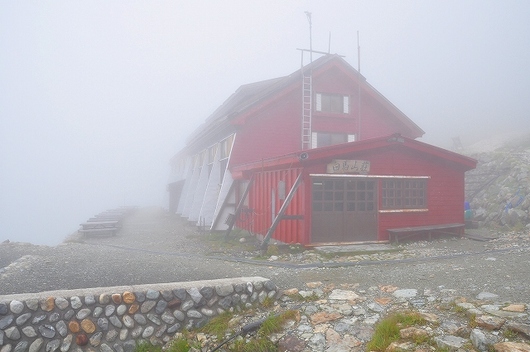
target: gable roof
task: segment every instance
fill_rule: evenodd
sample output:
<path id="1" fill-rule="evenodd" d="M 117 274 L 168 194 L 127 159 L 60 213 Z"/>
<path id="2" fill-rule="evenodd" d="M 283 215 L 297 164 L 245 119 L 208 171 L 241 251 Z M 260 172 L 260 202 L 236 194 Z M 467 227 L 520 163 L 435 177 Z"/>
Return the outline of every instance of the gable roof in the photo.
<path id="1" fill-rule="evenodd" d="M 275 170 L 285 168 L 294 168 L 321 163 L 348 155 L 370 151 L 381 150 L 386 150 L 402 148 L 424 154 L 450 162 L 466 171 L 476 168 L 477 160 L 431 145 L 397 134 L 393 134 L 388 136 L 374 138 L 307 150 L 302 152 L 292 153 L 277 157 L 256 162 L 235 166 L 230 169 L 234 179 L 239 178 L 243 178 L 246 173 L 257 171 Z"/>
<path id="2" fill-rule="evenodd" d="M 421 137 L 425 132 L 372 86 L 366 80 L 362 75 L 337 54 L 327 54 L 287 76 L 277 78 L 244 85 L 240 87 L 195 130 L 187 140 L 187 145 L 191 144 L 226 124 L 233 125 L 243 124 L 248 117 L 255 111 L 272 100 L 283 95 L 287 92 L 300 87 L 302 74 L 309 71 L 316 75 L 324 72 L 332 67 L 337 67 L 353 80 L 360 83 L 363 94 L 367 94 L 376 100 L 392 114 L 400 124 L 406 127 L 411 131 L 410 135 L 416 138 Z"/>

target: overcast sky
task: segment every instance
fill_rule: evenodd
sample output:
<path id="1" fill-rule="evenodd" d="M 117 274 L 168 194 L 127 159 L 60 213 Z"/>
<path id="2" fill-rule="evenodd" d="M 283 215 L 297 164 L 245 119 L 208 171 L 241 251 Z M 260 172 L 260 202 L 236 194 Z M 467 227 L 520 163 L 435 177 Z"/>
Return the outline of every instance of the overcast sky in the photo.
<path id="1" fill-rule="evenodd" d="M 242 84 L 287 75 L 300 68 L 300 53 L 296 48 L 309 48 L 309 25 L 304 11 L 312 12 L 313 49 L 342 54 L 352 66 L 357 67 L 357 30 L 360 34 L 361 71 L 368 81 L 426 132 L 423 141 L 444 147 L 451 147 L 451 137 L 459 136 L 465 145 L 501 132 L 530 128 L 530 1 L 518 1 L 304 1 L 300 0 L 234 1 L 24 1 L 0 1 L 0 239 L 54 245 L 78 229 L 78 224 L 99 212 L 122 205 L 167 205 L 166 183 L 169 172 L 168 159 L 184 145 L 185 138 Z"/>

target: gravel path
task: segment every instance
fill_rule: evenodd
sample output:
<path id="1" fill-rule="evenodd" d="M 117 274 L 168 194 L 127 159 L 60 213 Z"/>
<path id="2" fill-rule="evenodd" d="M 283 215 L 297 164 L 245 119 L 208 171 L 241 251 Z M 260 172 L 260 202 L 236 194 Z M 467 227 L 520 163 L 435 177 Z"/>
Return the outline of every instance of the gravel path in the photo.
<path id="1" fill-rule="evenodd" d="M 443 287 L 456 290 L 463 296 L 474 296 L 483 291 L 494 293 L 507 301 L 517 302 L 530 300 L 530 237 L 528 231 L 502 234 L 496 239 L 484 242 L 467 239 L 444 239 L 427 242 L 423 241 L 396 246 L 352 247 L 340 256 L 326 255 L 319 251 L 307 251 L 297 254 L 280 254 L 268 259 L 256 260 L 251 244 L 234 241 L 227 243 L 220 241 L 221 237 L 198 233 L 180 219 L 157 209 L 141 209 L 125 221 L 122 230 L 115 237 L 83 238 L 73 235 L 64 244 L 54 247 L 17 243 L 0 243 L 0 295 L 64 289 L 201 280 L 245 276 L 262 276 L 274 280 L 280 288 L 302 287 L 307 282 L 319 281 L 332 284 L 358 284 L 362 288 L 385 285 L 419 289 Z"/>

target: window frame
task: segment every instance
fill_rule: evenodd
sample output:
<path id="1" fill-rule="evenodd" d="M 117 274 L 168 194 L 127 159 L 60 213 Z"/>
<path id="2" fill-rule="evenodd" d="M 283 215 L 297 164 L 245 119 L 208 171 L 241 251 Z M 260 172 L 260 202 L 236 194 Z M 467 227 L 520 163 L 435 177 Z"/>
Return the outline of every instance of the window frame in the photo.
<path id="1" fill-rule="evenodd" d="M 337 114 L 350 114 L 350 100 L 348 95 L 337 94 L 329 93 L 315 93 L 315 105 L 314 107 L 316 112 L 328 113 Z"/>
<path id="2" fill-rule="evenodd" d="M 428 178 L 411 177 L 409 178 L 403 178 L 383 179 L 381 183 L 381 210 L 399 210 L 422 209 L 428 209 L 428 182 Z"/>
<path id="3" fill-rule="evenodd" d="M 356 138 L 355 134 L 340 133 L 328 132 L 321 132 L 315 131 L 317 132 L 312 132 L 311 144 L 311 148 L 315 148 L 328 146 L 346 143 L 351 142 L 356 140 Z M 318 143 L 319 141 L 319 136 L 324 137 L 322 136 L 329 135 L 331 141 L 332 141 L 334 136 L 335 137 L 342 136 L 344 140 L 343 142 L 326 144 L 323 145 Z"/>
<path id="4" fill-rule="evenodd" d="M 224 175 L 226 171 L 232 148 L 235 139 L 235 135 L 233 134 L 219 142 L 219 146 L 220 150 L 219 149 L 220 156 L 219 160 L 220 164 L 220 184 L 222 184 L 224 176 Z"/>

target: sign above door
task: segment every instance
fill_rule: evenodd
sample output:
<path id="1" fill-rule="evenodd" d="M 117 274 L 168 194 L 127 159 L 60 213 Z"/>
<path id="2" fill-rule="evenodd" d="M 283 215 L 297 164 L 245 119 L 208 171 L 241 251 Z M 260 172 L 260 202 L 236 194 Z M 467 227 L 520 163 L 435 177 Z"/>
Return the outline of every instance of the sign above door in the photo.
<path id="1" fill-rule="evenodd" d="M 335 159 L 331 163 L 327 164 L 327 173 L 335 174 L 338 173 L 353 173 L 368 174 L 370 170 L 370 161 L 362 160 L 341 160 Z"/>

